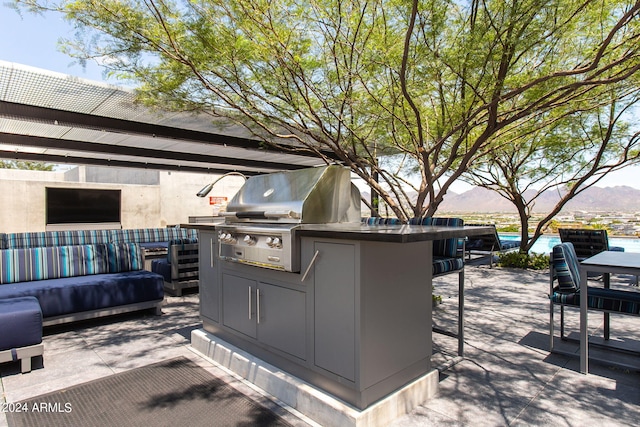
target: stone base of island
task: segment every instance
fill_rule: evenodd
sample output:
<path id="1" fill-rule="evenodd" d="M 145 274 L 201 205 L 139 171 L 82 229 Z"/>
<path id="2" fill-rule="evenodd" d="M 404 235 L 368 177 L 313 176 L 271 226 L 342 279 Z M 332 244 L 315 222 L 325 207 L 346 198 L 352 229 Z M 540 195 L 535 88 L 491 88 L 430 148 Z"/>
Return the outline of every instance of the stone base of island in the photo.
<path id="1" fill-rule="evenodd" d="M 363 410 L 359 410 L 328 393 L 224 341 L 203 329 L 192 331 L 191 340 L 192 350 L 264 391 L 279 403 L 286 405 L 321 426 L 352 427 L 363 427 L 386 426 L 395 419 L 410 412 L 436 393 L 439 379 L 439 372 L 435 369 L 415 380 Z"/>

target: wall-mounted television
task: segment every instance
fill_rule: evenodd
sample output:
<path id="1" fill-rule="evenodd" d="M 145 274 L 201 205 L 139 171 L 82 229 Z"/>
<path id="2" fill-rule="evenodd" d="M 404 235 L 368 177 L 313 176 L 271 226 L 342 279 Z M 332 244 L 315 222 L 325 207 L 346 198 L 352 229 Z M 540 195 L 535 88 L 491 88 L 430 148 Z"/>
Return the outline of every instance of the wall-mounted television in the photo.
<path id="1" fill-rule="evenodd" d="M 65 188 L 46 187 L 46 224 L 97 223 L 121 223 L 121 190 Z"/>

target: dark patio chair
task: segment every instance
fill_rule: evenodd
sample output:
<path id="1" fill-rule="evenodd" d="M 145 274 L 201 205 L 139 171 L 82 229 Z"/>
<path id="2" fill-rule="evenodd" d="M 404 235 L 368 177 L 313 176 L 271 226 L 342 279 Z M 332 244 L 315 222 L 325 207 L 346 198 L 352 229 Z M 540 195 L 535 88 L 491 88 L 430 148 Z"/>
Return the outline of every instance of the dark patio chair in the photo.
<path id="1" fill-rule="evenodd" d="M 622 247 L 609 247 L 607 231 L 600 229 L 558 229 L 560 237 L 562 243 L 572 243 L 578 260 L 581 261 L 599 253 L 605 251 L 625 251 Z"/>
<path id="2" fill-rule="evenodd" d="M 550 342 L 550 351 L 554 353 L 554 312 L 556 304 L 560 306 L 560 338 L 568 341 L 564 327 L 564 307 L 580 308 L 580 274 L 578 257 L 572 243 L 568 242 L 554 246 L 550 258 L 550 324 L 549 328 Z M 605 280 L 605 287 L 588 287 L 588 297 L 587 301 L 588 309 L 604 312 L 604 320 L 603 333 L 605 341 L 610 339 L 610 313 L 640 316 L 640 293 L 635 291 L 628 291 L 609 288 L 609 281 Z M 615 349 L 615 347 L 607 346 L 607 348 Z M 557 280 L 557 286 L 553 285 Z M 574 352 L 569 354 L 575 356 Z"/>
<path id="3" fill-rule="evenodd" d="M 505 253 L 518 250 L 521 242 L 520 240 L 514 240 L 502 241 L 499 236 L 496 228 L 494 224 L 468 224 L 468 226 L 479 226 L 492 227 L 492 231 L 484 235 L 476 236 L 465 244 L 468 257 L 470 258 L 471 254 L 475 254 L 488 255 L 490 268 L 492 266 L 496 253 Z"/>
<path id="4" fill-rule="evenodd" d="M 376 217 L 361 217 L 361 223 L 365 225 L 398 225 L 403 223 L 398 218 Z"/>
<path id="5" fill-rule="evenodd" d="M 458 329 L 457 333 L 450 332 L 437 327 L 433 327 L 434 332 L 453 337 L 458 339 L 458 356 L 462 357 L 464 353 L 464 252 L 465 239 L 453 238 L 448 239 L 436 240 L 433 243 L 432 266 L 432 274 L 434 278 L 448 274 L 458 273 Z M 462 227 L 465 224 L 462 218 L 430 217 L 425 217 L 423 218 L 413 218 L 408 222 L 413 225 Z"/>

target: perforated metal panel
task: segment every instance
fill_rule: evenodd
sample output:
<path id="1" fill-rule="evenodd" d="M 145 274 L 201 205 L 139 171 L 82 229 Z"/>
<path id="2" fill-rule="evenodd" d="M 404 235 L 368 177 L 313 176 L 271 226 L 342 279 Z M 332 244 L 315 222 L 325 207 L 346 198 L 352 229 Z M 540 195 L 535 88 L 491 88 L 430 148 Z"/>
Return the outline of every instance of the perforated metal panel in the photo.
<path id="1" fill-rule="evenodd" d="M 22 158 L 34 161 L 34 153 L 42 153 L 42 161 L 57 162 L 61 155 L 80 163 L 84 158 L 90 165 L 111 159 L 138 167 L 141 163 L 149 167 L 201 170 L 236 170 L 247 173 L 301 168 L 325 164 L 315 157 L 270 149 L 264 150 L 259 140 L 255 139 L 246 128 L 206 114 L 181 113 L 151 110 L 135 102 L 135 94 L 129 89 L 8 62 L 0 61 L 0 158 Z"/>

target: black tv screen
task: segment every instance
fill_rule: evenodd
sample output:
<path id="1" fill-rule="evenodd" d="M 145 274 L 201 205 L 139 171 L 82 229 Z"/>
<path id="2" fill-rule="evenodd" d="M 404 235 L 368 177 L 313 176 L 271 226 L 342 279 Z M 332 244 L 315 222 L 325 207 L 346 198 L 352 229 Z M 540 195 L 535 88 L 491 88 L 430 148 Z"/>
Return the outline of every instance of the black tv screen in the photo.
<path id="1" fill-rule="evenodd" d="M 121 190 L 62 188 L 48 188 L 46 190 L 46 224 L 90 223 L 120 222 L 121 218 Z"/>

